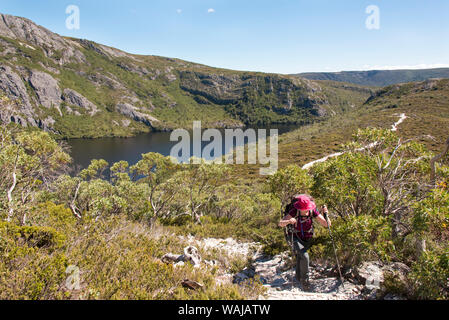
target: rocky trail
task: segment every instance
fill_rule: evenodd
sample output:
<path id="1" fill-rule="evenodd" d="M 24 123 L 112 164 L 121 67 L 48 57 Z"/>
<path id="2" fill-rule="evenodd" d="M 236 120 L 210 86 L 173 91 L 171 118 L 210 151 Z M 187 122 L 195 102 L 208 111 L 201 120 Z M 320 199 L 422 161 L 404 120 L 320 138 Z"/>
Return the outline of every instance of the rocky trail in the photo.
<path id="1" fill-rule="evenodd" d="M 311 284 L 311 291 L 305 292 L 301 287 L 299 283 L 295 278 L 295 269 L 287 252 L 273 257 L 263 255 L 260 251 L 261 245 L 257 243 L 247 243 L 237 241 L 231 238 L 225 239 L 217 239 L 211 238 L 199 240 L 191 236 L 182 239 L 192 246 L 206 250 L 218 250 L 230 256 L 234 256 L 239 255 L 244 258 L 249 258 L 251 261 L 251 265 L 243 270 L 236 274 L 222 274 L 216 278 L 217 283 L 224 283 L 228 282 L 239 283 L 251 278 L 259 278 L 266 290 L 265 294 L 259 297 L 260 300 L 356 300 L 369 299 L 372 291 L 363 284 L 355 284 L 345 280 L 344 289 L 334 268 L 320 265 L 312 264 L 310 276 Z"/>

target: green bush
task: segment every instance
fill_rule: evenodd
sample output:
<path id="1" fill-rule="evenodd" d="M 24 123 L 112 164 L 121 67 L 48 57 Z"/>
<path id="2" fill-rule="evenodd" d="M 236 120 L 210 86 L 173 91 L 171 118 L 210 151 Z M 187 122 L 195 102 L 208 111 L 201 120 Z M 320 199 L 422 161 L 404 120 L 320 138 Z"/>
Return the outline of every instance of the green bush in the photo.
<path id="1" fill-rule="evenodd" d="M 3 236 L 10 239 L 19 245 L 25 245 L 29 247 L 43 248 L 50 249 L 56 249 L 61 247 L 65 244 L 66 236 L 58 232 L 54 229 L 50 227 L 26 226 L 18 226 L 12 223 L 4 222 L 0 221 L 0 231 Z"/>
<path id="2" fill-rule="evenodd" d="M 418 299 L 449 299 L 449 251 L 446 245 L 446 249 L 435 250 L 431 250 L 424 252 L 420 259 L 415 263 L 414 263 L 410 278 L 413 281 L 414 297 Z"/>
<path id="3" fill-rule="evenodd" d="M 313 169 L 313 178 L 312 195 L 321 201 L 327 204 L 330 210 L 337 213 L 342 217 L 350 215 L 377 214 L 381 211 L 382 199 L 379 190 L 376 189 L 376 163 L 372 157 L 359 153 L 347 153 L 336 158 L 331 159 L 324 163 L 316 165 Z"/>
<path id="4" fill-rule="evenodd" d="M 0 299 L 59 299 L 64 298 L 59 288 L 63 282 L 66 267 L 68 265 L 66 256 L 61 250 L 65 242 L 66 237 L 53 229 L 48 227 L 23 227 L 17 226 L 11 223 L 0 222 Z"/>
<path id="5" fill-rule="evenodd" d="M 391 227 L 387 217 L 374 217 L 367 215 L 360 216 L 351 216 L 345 219 L 337 219 L 333 222 L 333 226 L 332 230 L 336 245 L 338 254 L 342 263 L 348 265 L 355 265 L 363 261 L 378 260 L 386 262 L 391 261 L 395 248 L 391 235 Z M 333 256 L 333 249 L 329 239 L 324 248 L 324 253 L 328 258 Z"/>

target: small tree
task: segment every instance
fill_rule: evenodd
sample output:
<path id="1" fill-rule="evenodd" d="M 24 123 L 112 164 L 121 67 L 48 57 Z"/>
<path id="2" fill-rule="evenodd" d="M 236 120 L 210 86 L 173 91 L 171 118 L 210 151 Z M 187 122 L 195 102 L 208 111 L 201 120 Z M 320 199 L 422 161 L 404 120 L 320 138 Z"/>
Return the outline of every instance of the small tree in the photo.
<path id="1" fill-rule="evenodd" d="M 174 198 L 181 186 L 179 183 L 174 183 L 174 180 L 171 179 L 176 172 L 180 167 L 180 165 L 175 163 L 171 157 L 165 157 L 157 153 L 149 153 L 142 155 L 142 159 L 135 165 L 131 167 L 131 170 L 138 179 L 138 183 L 144 183 L 148 188 L 148 200 L 152 209 L 154 219 L 162 215 L 163 211 Z"/>
<path id="2" fill-rule="evenodd" d="M 203 159 L 200 164 L 183 164 L 183 171 L 179 172 L 176 179 L 183 183 L 188 201 L 187 209 L 195 223 L 201 224 L 200 217 L 201 219 L 202 214 L 201 210 L 208 204 L 215 195 L 216 188 L 221 184 L 228 173 L 230 168 L 223 164 L 206 163 Z"/>
<path id="3" fill-rule="evenodd" d="M 50 183 L 55 180 L 60 173 L 66 170 L 71 160 L 70 156 L 66 153 L 60 145 L 45 132 L 21 132 L 14 134 L 4 128 L 0 128 L 1 135 L 0 164 L 0 189 L 5 190 L 1 194 L 0 199 L 1 207 L 7 208 L 7 212 L 6 220 L 10 221 L 15 218 L 20 220 L 22 224 L 26 224 L 27 218 L 28 204 L 32 203 L 38 191 L 49 186 Z"/>
<path id="4" fill-rule="evenodd" d="M 297 194 L 308 193 L 312 184 L 312 178 L 308 175 L 307 171 L 302 169 L 295 165 L 291 165 L 279 170 L 273 175 L 268 178 L 268 185 L 270 192 L 280 200 L 283 208 L 289 203 L 293 196 Z"/>

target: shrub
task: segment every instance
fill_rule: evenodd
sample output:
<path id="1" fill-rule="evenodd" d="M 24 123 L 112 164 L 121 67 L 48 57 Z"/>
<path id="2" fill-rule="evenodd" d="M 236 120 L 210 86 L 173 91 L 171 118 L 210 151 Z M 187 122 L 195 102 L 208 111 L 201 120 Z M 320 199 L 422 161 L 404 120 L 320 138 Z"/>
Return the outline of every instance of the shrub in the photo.
<path id="1" fill-rule="evenodd" d="M 418 299 L 449 299 L 449 251 L 446 245 L 446 249 L 431 250 L 424 252 L 420 259 L 414 264 L 410 277 L 413 282 L 414 297 Z"/>
<path id="2" fill-rule="evenodd" d="M 287 167 L 278 171 L 268 179 L 267 183 L 269 187 L 271 193 L 277 197 L 281 202 L 283 206 L 287 205 L 292 197 L 297 194 L 308 193 L 312 184 L 312 180 L 306 171 L 295 165 L 291 165 Z"/>
<path id="3" fill-rule="evenodd" d="M 376 165 L 374 161 L 371 157 L 358 153 L 347 153 L 339 157 L 329 160 L 325 163 L 317 165 L 313 168 L 313 180 L 312 195 L 327 204 L 330 210 L 335 212 L 342 217 L 350 215 L 375 214 L 379 213 L 381 208 L 382 200 L 379 192 L 376 188 L 375 177 L 376 179 Z"/>
<path id="4" fill-rule="evenodd" d="M 353 216 L 344 219 L 338 219 L 334 221 L 332 230 L 338 253 L 342 264 L 351 265 L 357 264 L 362 261 L 377 260 L 386 261 L 391 261 L 395 248 L 393 241 L 391 239 L 391 227 L 386 217 L 374 217 L 367 215 Z M 327 237 L 328 244 L 324 246 L 324 255 L 332 258 L 334 254 L 332 244 Z"/>
<path id="5" fill-rule="evenodd" d="M 65 271 L 68 264 L 66 255 L 60 251 L 61 247 L 64 244 L 65 236 L 48 227 L 21 227 L 10 223 L 0 222 L 0 299 L 59 299 L 63 298 L 60 288 L 65 276 Z"/>
<path id="6" fill-rule="evenodd" d="M 19 245 L 25 245 L 29 247 L 44 248 L 51 249 L 55 249 L 59 248 L 64 245 L 66 239 L 65 235 L 58 232 L 54 229 L 50 227 L 26 226 L 18 226 L 12 223 L 4 222 L 0 222 L 0 231 L 3 235 L 5 237 L 12 240 L 15 243 Z"/>

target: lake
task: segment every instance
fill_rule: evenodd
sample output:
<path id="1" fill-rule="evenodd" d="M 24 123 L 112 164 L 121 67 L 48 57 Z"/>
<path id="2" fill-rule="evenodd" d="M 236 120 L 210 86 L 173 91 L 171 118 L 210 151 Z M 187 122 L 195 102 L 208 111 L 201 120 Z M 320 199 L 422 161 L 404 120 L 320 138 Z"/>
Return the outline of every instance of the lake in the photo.
<path id="1" fill-rule="evenodd" d="M 141 159 L 141 155 L 146 153 L 153 152 L 159 153 L 165 156 L 170 155 L 171 149 L 179 142 L 175 141 L 170 141 L 171 132 L 152 132 L 150 133 L 142 134 L 129 138 L 110 138 L 88 139 L 73 139 L 66 141 L 71 149 L 70 153 L 74 161 L 74 167 L 80 169 L 86 168 L 93 159 L 104 159 L 110 164 L 123 160 L 127 161 L 132 166 Z M 279 125 L 277 126 L 258 128 L 253 129 L 278 129 L 279 135 L 297 129 L 299 125 Z M 226 150 L 223 143 L 222 149 L 223 155 L 231 150 Z M 210 143 L 211 142 L 202 142 L 202 148 Z M 224 138 L 225 129 L 219 129 Z M 178 156 L 178 160 L 185 161 L 186 159 Z M 191 148 L 192 150 L 193 141 L 191 141 Z M 207 161 L 211 158 L 206 157 Z M 267 131 L 267 136 L 269 135 L 269 131 Z M 233 146 L 239 146 L 238 144 Z"/>

